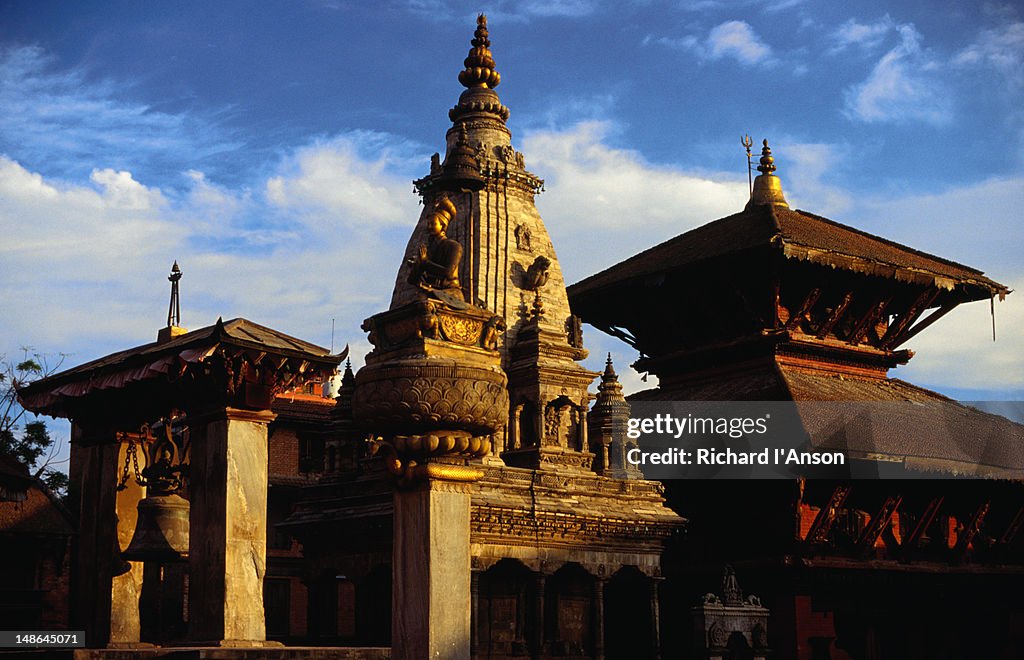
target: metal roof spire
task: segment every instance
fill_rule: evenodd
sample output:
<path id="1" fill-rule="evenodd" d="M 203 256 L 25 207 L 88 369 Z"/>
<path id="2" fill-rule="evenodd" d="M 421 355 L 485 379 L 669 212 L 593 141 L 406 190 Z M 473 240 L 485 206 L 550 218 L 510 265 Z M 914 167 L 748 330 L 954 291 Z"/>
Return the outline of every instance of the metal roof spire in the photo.
<path id="1" fill-rule="evenodd" d="M 750 199 L 746 206 L 747 210 L 756 205 L 770 205 L 790 208 L 782 190 L 781 181 L 774 173 L 776 169 L 773 156 L 766 138 L 763 142 L 762 154 L 757 169 L 760 173 L 754 180 Z"/>

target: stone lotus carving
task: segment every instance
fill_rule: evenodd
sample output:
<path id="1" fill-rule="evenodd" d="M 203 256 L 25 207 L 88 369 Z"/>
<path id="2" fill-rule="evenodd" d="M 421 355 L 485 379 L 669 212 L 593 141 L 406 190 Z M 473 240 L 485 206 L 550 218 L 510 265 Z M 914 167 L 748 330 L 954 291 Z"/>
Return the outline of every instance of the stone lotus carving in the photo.
<path id="1" fill-rule="evenodd" d="M 457 437 L 492 434 L 503 428 L 507 419 L 509 405 L 505 374 L 499 370 L 473 366 L 431 365 L 427 359 L 409 359 L 365 366 L 356 376 L 356 388 L 353 398 L 353 411 L 364 426 L 381 433 L 391 432 L 397 434 L 415 432 L 421 436 L 435 432 Z"/>

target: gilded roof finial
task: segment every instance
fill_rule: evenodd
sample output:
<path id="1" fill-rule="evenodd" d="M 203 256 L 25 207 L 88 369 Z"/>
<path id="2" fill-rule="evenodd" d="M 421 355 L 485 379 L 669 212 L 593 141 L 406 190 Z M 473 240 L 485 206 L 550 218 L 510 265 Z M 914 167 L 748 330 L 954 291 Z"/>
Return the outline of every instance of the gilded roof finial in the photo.
<path id="1" fill-rule="evenodd" d="M 480 14 L 477 19 L 477 27 L 474 33 L 474 37 L 471 41 L 472 48 L 464 62 L 465 69 L 459 75 L 459 82 L 468 88 L 477 87 L 493 88 L 500 84 L 500 75 L 495 69 L 495 63 L 490 50 L 490 42 L 488 37 L 487 20 L 485 14 Z"/>
<path id="2" fill-rule="evenodd" d="M 754 180 L 751 195 L 745 209 L 748 210 L 757 205 L 769 205 L 790 208 L 783 192 L 780 179 L 774 174 L 776 169 L 773 156 L 766 138 L 763 142 L 762 154 L 757 169 L 760 173 Z"/>
<path id="3" fill-rule="evenodd" d="M 773 175 L 776 169 L 770 147 L 769 147 L 767 139 L 763 139 L 763 144 L 762 153 L 757 170 L 763 174 Z"/>

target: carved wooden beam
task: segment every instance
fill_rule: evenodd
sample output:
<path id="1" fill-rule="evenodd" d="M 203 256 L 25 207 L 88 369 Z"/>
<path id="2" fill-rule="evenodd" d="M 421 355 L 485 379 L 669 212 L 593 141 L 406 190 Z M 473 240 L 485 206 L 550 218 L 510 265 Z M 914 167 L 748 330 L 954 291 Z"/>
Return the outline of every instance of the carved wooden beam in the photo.
<path id="1" fill-rule="evenodd" d="M 848 308 L 853 296 L 853 291 L 846 294 L 840 304 L 836 306 L 819 328 L 816 334 L 817 339 L 823 339 L 834 327 Z"/>
<path id="2" fill-rule="evenodd" d="M 860 341 L 871 325 L 875 324 L 893 298 L 891 297 L 880 301 L 871 307 L 868 311 L 855 325 L 847 340 L 849 344 L 857 345 Z"/>
<path id="3" fill-rule="evenodd" d="M 944 500 L 944 496 L 938 496 L 931 500 L 918 520 L 913 530 L 909 536 L 904 538 L 901 548 L 901 558 L 905 561 L 909 561 L 913 552 L 917 549 L 921 538 L 936 516 Z"/>
<path id="4" fill-rule="evenodd" d="M 1020 507 L 1015 516 L 1006 530 L 999 540 L 999 546 L 1009 546 L 1012 542 L 1024 524 L 1024 507 Z"/>
<path id="5" fill-rule="evenodd" d="M 618 327 L 609 325 L 601 327 L 600 329 L 609 334 L 622 340 L 634 348 L 639 350 L 638 341 L 633 335 Z"/>
<path id="6" fill-rule="evenodd" d="M 866 555 L 870 553 L 882 532 L 887 528 L 892 518 L 902 501 L 902 495 L 888 496 L 878 512 L 873 517 L 857 542 L 858 550 L 861 555 Z"/>
<path id="7" fill-rule="evenodd" d="M 814 288 L 808 294 L 795 313 L 791 314 L 785 326 L 786 330 L 791 331 L 798 327 L 801 319 L 805 316 L 818 300 L 822 292 L 821 288 Z"/>
<path id="8" fill-rule="evenodd" d="M 990 508 L 990 501 L 984 501 L 978 508 L 972 516 L 969 522 L 961 532 L 958 538 L 953 554 L 956 561 L 960 562 L 965 561 L 970 544 L 976 537 L 980 530 L 986 516 Z"/>
<path id="9" fill-rule="evenodd" d="M 891 347 L 894 348 L 904 343 L 912 338 L 958 306 L 958 302 L 945 304 L 933 312 L 926 318 L 922 320 L 899 336 L 892 342 Z"/>
<path id="10" fill-rule="evenodd" d="M 828 543 L 830 530 L 835 522 L 840 508 L 846 501 L 853 486 L 849 485 L 837 485 L 830 496 L 829 500 L 818 512 L 804 541 L 808 543 Z"/>
<path id="11" fill-rule="evenodd" d="M 927 309 L 939 294 L 939 289 L 934 289 L 930 288 L 923 291 L 912 304 L 905 313 L 901 315 L 887 331 L 880 342 L 880 348 L 886 350 L 893 344 L 897 337 L 902 333 L 919 318 L 922 313 Z"/>

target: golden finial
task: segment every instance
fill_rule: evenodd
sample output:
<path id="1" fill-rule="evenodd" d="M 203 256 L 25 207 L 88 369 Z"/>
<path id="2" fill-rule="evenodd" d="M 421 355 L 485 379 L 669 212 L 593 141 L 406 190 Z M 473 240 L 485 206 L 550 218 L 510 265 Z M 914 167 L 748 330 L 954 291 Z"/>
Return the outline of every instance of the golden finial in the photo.
<path id="1" fill-rule="evenodd" d="M 472 48 L 464 62 L 465 69 L 459 75 L 459 82 L 467 88 L 477 87 L 494 88 L 500 84 L 500 75 L 495 69 L 495 63 L 490 50 L 490 42 L 488 37 L 487 20 L 485 14 L 479 14 L 477 21 L 477 27 L 474 33 L 474 37 L 471 41 Z"/>
<path id="2" fill-rule="evenodd" d="M 767 139 L 763 139 L 763 144 L 762 153 L 757 170 L 763 174 L 773 175 L 776 169 L 769 145 Z"/>
<path id="3" fill-rule="evenodd" d="M 782 189 L 781 181 L 775 174 L 776 168 L 770 147 L 766 138 L 763 142 L 762 154 L 757 169 L 761 174 L 754 178 L 750 199 L 745 207 L 749 210 L 752 206 L 761 205 L 770 205 L 789 208 Z"/>

